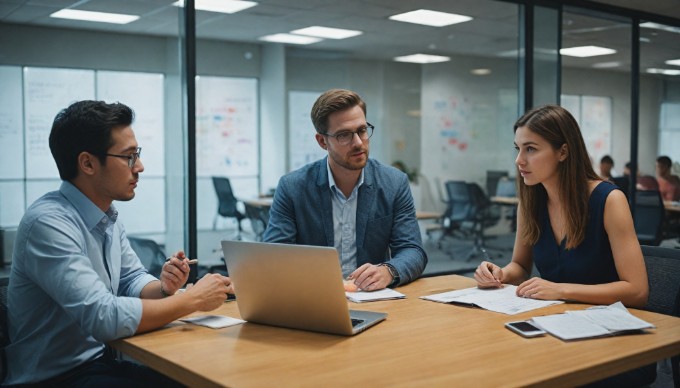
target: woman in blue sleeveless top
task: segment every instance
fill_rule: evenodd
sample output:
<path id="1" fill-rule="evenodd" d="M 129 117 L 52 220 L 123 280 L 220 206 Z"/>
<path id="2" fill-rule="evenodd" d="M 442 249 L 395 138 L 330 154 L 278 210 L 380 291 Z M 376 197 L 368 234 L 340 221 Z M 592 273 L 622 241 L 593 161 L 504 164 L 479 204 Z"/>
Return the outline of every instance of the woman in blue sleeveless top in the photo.
<path id="1" fill-rule="evenodd" d="M 498 287 L 503 283 L 518 285 L 517 294 L 524 297 L 551 300 L 568 300 L 601 305 L 611 304 L 620 301 L 628 307 L 645 307 L 648 295 L 648 281 L 643 256 L 636 236 L 629 206 L 625 195 L 612 184 L 601 180 L 592 167 L 578 124 L 569 112 L 559 106 L 547 105 L 529 111 L 514 124 L 515 146 L 518 152 L 515 163 L 518 169 L 518 198 L 517 233 L 511 262 L 503 268 L 489 262 L 482 262 L 473 275 L 480 288 Z M 612 386 L 634 386 L 655 380 L 655 364 L 600 382 Z M 529 279 L 533 263 L 542 276 Z"/>

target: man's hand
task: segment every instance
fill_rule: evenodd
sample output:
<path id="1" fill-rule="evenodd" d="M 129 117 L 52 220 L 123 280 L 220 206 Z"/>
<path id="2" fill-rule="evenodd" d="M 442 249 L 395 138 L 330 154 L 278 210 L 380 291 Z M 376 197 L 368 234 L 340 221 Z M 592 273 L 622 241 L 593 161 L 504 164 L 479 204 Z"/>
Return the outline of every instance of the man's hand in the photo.
<path id="1" fill-rule="evenodd" d="M 367 291 L 374 291 L 386 288 L 392 282 L 393 278 L 386 266 L 375 265 L 367 263 L 356 269 L 348 278 L 348 280 L 354 280 L 355 285 L 362 290 Z"/>
<path id="2" fill-rule="evenodd" d="M 164 263 L 160 277 L 162 292 L 169 295 L 175 294 L 186 282 L 188 278 L 190 270 L 188 258 L 185 255 L 183 251 L 179 251 L 172 256 Z"/>
<path id="3" fill-rule="evenodd" d="M 217 274 L 207 274 L 191 287 L 188 287 L 185 293 L 195 299 L 197 303 L 196 308 L 199 311 L 211 311 L 217 308 L 223 304 L 227 298 L 227 294 L 234 294 L 234 288 L 230 278 Z"/>

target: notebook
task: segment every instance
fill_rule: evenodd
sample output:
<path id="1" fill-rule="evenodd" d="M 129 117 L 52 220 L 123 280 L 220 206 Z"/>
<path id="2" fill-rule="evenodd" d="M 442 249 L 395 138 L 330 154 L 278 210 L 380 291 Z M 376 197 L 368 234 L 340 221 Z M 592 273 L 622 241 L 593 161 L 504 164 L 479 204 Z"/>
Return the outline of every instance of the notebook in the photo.
<path id="1" fill-rule="evenodd" d="M 325 247 L 238 241 L 222 241 L 222 247 L 229 275 L 234 285 L 240 314 L 242 318 L 250 322 L 303 330 L 343 335 L 353 335 L 363 331 L 385 319 L 388 314 L 368 311 L 349 310 L 345 294 L 337 251 L 331 247 Z"/>

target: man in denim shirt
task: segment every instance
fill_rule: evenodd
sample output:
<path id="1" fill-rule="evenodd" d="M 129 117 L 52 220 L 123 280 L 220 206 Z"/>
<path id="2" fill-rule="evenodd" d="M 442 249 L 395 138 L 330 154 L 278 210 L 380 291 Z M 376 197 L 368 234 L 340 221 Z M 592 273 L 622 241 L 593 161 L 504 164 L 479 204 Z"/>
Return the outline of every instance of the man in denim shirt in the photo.
<path id="1" fill-rule="evenodd" d="M 220 306 L 233 289 L 229 278 L 218 275 L 206 276 L 184 293 L 174 294 L 186 282 L 189 272 L 188 260 L 182 251 L 178 252 L 165 263 L 159 280 L 148 274 L 130 245 L 112 202 L 132 200 L 140 173 L 144 170 L 138 145 L 132 129 L 133 111 L 123 104 L 109 104 L 99 101 L 81 101 L 71 105 L 56 116 L 49 138 L 50 148 L 63 181 L 60 189 L 46 194 L 31 205 L 22 218 L 15 243 L 8 293 L 10 345 L 6 348 L 8 364 L 7 384 L 33 384 L 55 386 L 173 386 L 175 382 L 146 367 L 113 359 L 105 349 L 105 342 L 153 330 L 194 311 L 210 311 Z"/>
<path id="2" fill-rule="evenodd" d="M 375 128 L 366 121 L 366 104 L 357 94 L 348 90 L 334 89 L 321 94 L 312 108 L 311 117 L 317 132 L 315 136 L 319 146 L 328 152 L 327 157 L 288 174 L 280 179 L 270 212 L 269 223 L 264 235 L 264 241 L 335 247 L 338 252 L 343 275 L 353 280 L 355 285 L 364 290 L 372 291 L 408 283 L 420 276 L 427 262 L 427 256 L 423 249 L 413 201 L 406 174 L 369 158 L 369 140 Z"/>

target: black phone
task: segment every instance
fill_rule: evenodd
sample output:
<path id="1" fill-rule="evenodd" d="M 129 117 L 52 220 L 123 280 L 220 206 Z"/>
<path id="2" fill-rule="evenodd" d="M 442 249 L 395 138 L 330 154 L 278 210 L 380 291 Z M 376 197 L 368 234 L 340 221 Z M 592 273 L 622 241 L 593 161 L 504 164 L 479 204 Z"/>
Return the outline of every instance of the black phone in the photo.
<path id="1" fill-rule="evenodd" d="M 517 321 L 505 323 L 505 327 L 525 337 L 530 338 L 545 335 L 546 333 L 545 331 L 535 326 L 531 323 L 527 321 Z"/>

